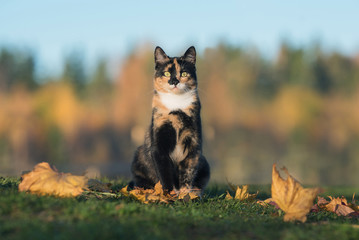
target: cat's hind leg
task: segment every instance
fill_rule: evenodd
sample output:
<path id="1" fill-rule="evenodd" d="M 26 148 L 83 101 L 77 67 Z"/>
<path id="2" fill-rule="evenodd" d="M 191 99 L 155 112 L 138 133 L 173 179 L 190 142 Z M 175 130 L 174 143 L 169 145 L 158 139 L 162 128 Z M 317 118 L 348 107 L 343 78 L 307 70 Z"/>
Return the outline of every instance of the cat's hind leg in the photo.
<path id="1" fill-rule="evenodd" d="M 198 162 L 197 170 L 193 180 L 193 187 L 196 188 L 201 189 L 203 193 L 203 191 L 206 186 L 207 185 L 210 178 L 210 167 L 206 159 L 203 155 L 200 155 Z"/>
<path id="2" fill-rule="evenodd" d="M 146 189 L 153 188 L 154 186 L 159 180 L 156 174 L 152 161 L 146 152 L 144 146 L 140 146 L 137 150 L 134 157 L 131 168 L 133 179 L 129 184 L 129 188 L 138 187 Z"/>

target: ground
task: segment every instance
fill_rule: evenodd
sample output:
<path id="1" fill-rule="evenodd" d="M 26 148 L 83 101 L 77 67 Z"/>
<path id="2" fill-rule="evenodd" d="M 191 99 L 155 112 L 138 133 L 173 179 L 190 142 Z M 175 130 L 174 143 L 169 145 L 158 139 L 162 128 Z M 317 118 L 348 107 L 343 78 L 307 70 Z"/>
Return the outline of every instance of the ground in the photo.
<path id="1" fill-rule="evenodd" d="M 283 222 L 283 212 L 272 206 L 262 206 L 258 204 L 224 199 L 226 192 L 229 188 L 225 185 L 210 184 L 202 199 L 185 202 L 179 201 L 169 204 L 144 204 L 123 195 L 118 191 L 125 185 L 127 181 L 102 179 L 103 182 L 111 183 L 111 189 L 115 194 L 106 194 L 91 192 L 87 192 L 75 198 L 59 198 L 51 196 L 38 196 L 18 191 L 19 178 L 0 178 L 0 239 L 143 239 L 342 239 L 359 239 L 359 220 L 355 218 L 340 217 L 330 212 L 309 213 L 307 223 L 296 222 L 292 223 Z M 356 188 L 331 187 L 322 195 L 345 196 L 350 200 Z M 270 197 L 270 185 L 252 185 L 249 189 L 250 193 L 259 191 L 258 199 L 265 199 Z"/>

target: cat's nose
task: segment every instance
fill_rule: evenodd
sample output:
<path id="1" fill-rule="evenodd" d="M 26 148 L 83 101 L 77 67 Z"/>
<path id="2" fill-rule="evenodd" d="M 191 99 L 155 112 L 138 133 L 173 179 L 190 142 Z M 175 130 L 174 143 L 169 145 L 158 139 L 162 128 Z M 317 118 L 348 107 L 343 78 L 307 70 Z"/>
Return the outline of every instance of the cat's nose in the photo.
<path id="1" fill-rule="evenodd" d="M 179 82 L 179 80 L 175 79 L 171 79 L 167 82 L 171 85 L 175 85 L 176 86 Z"/>

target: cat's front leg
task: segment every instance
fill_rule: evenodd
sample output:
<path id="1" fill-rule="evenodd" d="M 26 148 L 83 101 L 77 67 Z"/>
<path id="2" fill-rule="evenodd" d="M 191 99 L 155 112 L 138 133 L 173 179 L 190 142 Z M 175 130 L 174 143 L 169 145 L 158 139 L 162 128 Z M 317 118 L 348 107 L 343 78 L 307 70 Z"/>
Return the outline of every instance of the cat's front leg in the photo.
<path id="1" fill-rule="evenodd" d="M 169 190 L 169 191 L 173 190 L 174 186 L 178 185 L 178 180 L 176 180 L 176 171 L 173 162 L 170 157 L 170 152 L 172 152 L 176 144 L 176 132 L 170 123 L 166 123 L 154 131 L 154 143 L 152 151 L 153 157 L 154 162 L 157 174 L 164 189 Z"/>
<path id="2" fill-rule="evenodd" d="M 153 159 L 154 159 L 158 177 L 159 178 L 163 188 L 165 190 L 172 191 L 175 185 L 175 169 L 173 163 L 170 158 L 169 155 L 161 151 L 158 151 L 158 150 L 153 152 Z"/>

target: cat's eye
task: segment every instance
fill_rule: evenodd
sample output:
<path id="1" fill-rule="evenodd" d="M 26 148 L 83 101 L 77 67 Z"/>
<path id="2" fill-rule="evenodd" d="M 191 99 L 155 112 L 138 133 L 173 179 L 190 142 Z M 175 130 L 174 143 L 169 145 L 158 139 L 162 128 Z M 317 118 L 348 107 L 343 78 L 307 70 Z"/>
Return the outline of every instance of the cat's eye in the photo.
<path id="1" fill-rule="evenodd" d="M 188 76 L 187 72 L 182 72 L 181 77 L 187 77 Z"/>
<path id="2" fill-rule="evenodd" d="M 171 73 L 167 71 L 165 73 L 164 71 L 164 76 L 169 77 L 171 76 Z"/>

